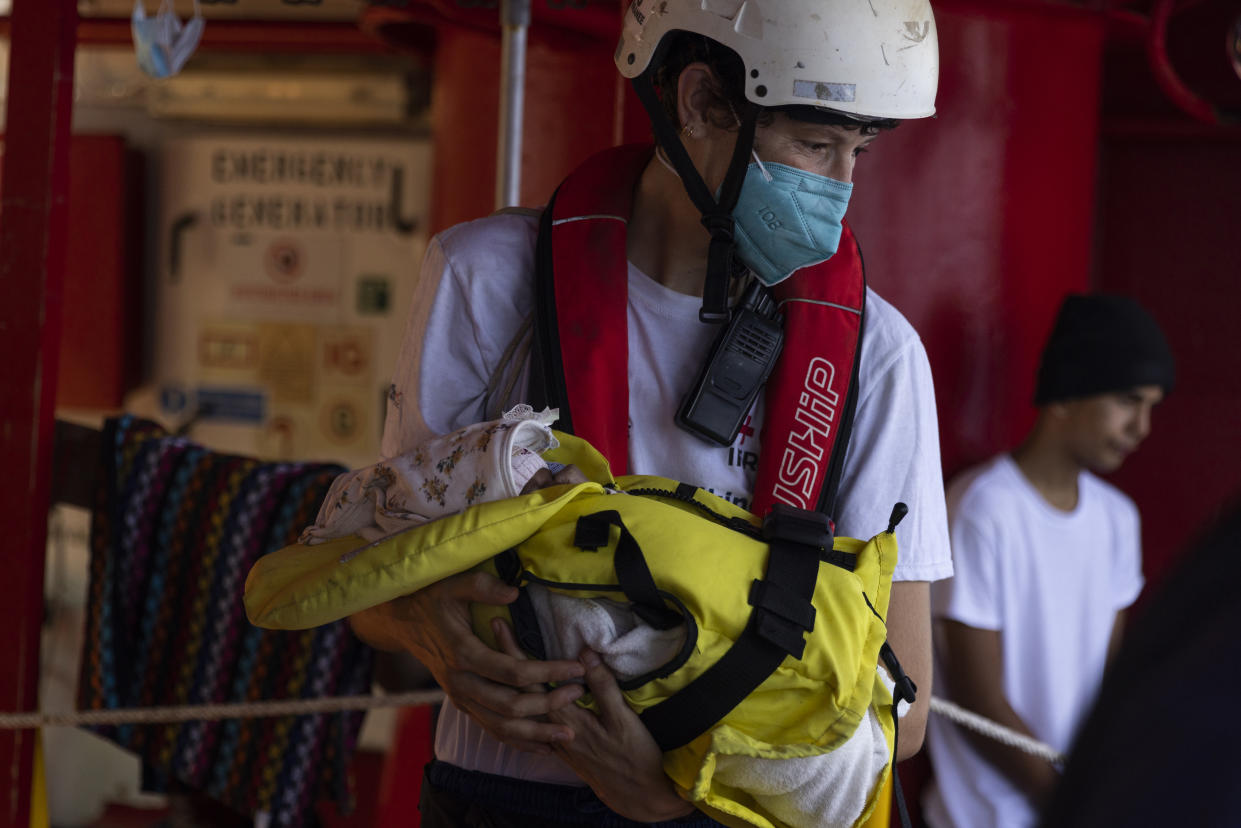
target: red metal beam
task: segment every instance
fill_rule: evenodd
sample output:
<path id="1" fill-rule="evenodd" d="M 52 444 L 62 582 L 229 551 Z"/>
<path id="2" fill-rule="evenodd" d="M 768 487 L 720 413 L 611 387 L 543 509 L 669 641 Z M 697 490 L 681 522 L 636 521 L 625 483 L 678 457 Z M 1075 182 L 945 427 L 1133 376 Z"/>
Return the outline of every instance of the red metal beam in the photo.
<path id="1" fill-rule="evenodd" d="M 0 591 L 0 711 L 37 710 L 40 635 L 43 607 L 43 581 L 53 441 L 54 405 L 58 364 L 66 245 L 66 205 L 77 0 L 16 0 L 12 13 L 5 144 L 0 181 L 0 349 L 0 464 L 10 484 L 0 502 L 0 526 L 6 527 L 6 570 Z M 0 826 L 29 825 L 33 731 L 0 731 Z"/>
<path id="2" fill-rule="evenodd" d="M 398 31 L 396 38 L 398 43 L 403 39 L 398 30 L 408 25 L 438 28 L 446 24 L 500 35 L 500 16 L 497 9 L 474 4 L 467 6 L 456 0 L 419 0 L 415 2 L 394 4 L 374 3 L 364 9 L 359 18 L 359 26 L 388 40 L 392 35 L 383 34 L 384 29 L 391 28 Z M 545 34 L 554 33 L 580 45 L 584 41 L 599 40 L 612 45 L 618 35 L 621 16 L 628 3 L 617 0 L 601 0 L 592 4 L 579 6 L 565 4 L 554 7 L 545 3 L 534 3 L 531 8 L 532 18 L 531 28 Z"/>
<path id="3" fill-rule="evenodd" d="M 380 53 L 394 51 L 352 23 L 310 22 L 269 22 L 226 20 L 208 20 L 198 51 L 233 51 L 299 53 Z M 81 20 L 77 27 L 77 44 L 93 46 L 132 46 L 131 26 L 129 19 L 95 18 Z M 8 37 L 11 24 L 8 19 L 0 18 L 0 37 Z"/>

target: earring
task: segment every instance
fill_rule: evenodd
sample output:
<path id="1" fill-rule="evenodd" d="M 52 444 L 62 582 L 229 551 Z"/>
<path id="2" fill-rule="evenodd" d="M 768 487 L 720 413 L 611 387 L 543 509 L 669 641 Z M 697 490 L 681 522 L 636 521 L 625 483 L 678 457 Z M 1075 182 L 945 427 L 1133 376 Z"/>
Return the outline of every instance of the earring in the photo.
<path id="1" fill-rule="evenodd" d="M 696 137 L 696 133 L 692 125 L 687 123 L 683 126 L 681 131 L 681 135 L 692 139 Z"/>

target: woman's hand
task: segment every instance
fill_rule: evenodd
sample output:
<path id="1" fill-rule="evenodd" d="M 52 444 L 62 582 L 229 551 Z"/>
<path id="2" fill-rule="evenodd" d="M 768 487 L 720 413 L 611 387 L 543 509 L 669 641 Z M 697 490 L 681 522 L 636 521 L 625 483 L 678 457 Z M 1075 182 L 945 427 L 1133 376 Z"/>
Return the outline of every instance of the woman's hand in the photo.
<path id="1" fill-rule="evenodd" d="M 425 665 L 455 704 L 474 719 L 494 737 L 514 747 L 538 753 L 550 753 L 549 745 L 573 739 L 570 726 L 539 719 L 559 708 L 569 706 L 584 693 L 579 684 L 567 684 L 547 693 L 541 685 L 581 677 L 586 669 L 577 661 L 539 661 L 527 659 L 518 649 L 516 654 L 495 651 L 473 633 L 470 603 L 505 605 L 517 599 L 517 590 L 489 574 L 476 572 L 454 575 L 428 587 L 357 614 L 349 619 L 357 636 L 380 650 L 405 650 Z"/>
<path id="2" fill-rule="evenodd" d="M 548 720 L 571 728 L 573 739 L 554 743 L 552 748 L 592 789 L 609 808 L 630 819 L 641 822 L 657 822 L 675 819 L 693 813 L 693 806 L 679 797 L 662 767 L 662 753 L 652 736 L 626 702 L 613 674 L 594 651 L 583 649 L 580 658 L 585 670 L 585 680 L 595 698 L 599 715 L 573 704 L 557 708 L 549 713 Z M 510 627 L 497 618 L 493 623 L 493 630 L 503 650 L 514 658 L 523 657 Z"/>

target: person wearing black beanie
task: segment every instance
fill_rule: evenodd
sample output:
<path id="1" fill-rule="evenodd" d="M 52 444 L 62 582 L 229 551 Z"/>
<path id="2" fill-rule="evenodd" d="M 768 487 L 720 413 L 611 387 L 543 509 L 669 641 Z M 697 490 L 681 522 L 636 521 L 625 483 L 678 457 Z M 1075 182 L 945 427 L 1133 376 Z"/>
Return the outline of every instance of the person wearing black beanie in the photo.
<path id="1" fill-rule="evenodd" d="M 1175 385 L 1175 362 L 1167 341 L 1155 320 L 1133 298 L 1124 295 L 1093 294 L 1067 296 L 1062 304 L 1049 339 L 1044 349 L 1038 373 L 1034 402 L 1038 406 L 1110 392 L 1121 392 L 1140 386 L 1159 386 L 1166 395 Z"/>
<path id="2" fill-rule="evenodd" d="M 1066 296 L 1041 357 L 1034 398 L 1040 414 L 1020 446 L 964 473 L 947 488 L 955 578 L 932 585 L 932 610 L 935 623 L 935 672 L 950 700 L 1066 753 L 1119 641 L 1126 611 L 1142 589 L 1139 515 L 1131 499 L 1096 475 L 1114 472 L 1150 433 L 1152 410 L 1175 385 L 1175 361 L 1167 340 L 1152 316 L 1129 296 L 1096 294 Z M 926 734 L 936 777 L 924 800 L 924 817 L 933 828 L 967 825 L 1034 826 L 1060 775 L 1049 762 L 963 730 L 940 717 L 932 717 Z"/>

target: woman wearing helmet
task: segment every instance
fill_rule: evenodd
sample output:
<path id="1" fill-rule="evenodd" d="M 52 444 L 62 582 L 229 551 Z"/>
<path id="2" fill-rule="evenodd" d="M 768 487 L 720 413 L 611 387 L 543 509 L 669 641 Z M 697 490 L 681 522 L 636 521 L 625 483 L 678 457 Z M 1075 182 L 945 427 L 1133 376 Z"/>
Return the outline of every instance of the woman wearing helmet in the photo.
<path id="1" fill-rule="evenodd" d="M 588 253 L 612 260 L 627 291 L 619 317 L 579 326 L 590 339 L 595 328 L 622 327 L 626 353 L 613 354 L 624 394 L 612 414 L 631 473 L 652 473 L 695 483 L 748 508 L 755 493 L 765 406 L 760 398 L 733 441 L 711 444 L 675 425 L 673 415 L 713 348 L 719 321 L 744 282 L 777 285 L 830 262 L 848 232 L 841 224 L 858 155 L 895 121 L 932 115 L 938 67 L 934 19 L 927 1 L 767 0 L 637 0 L 628 10 L 615 62 L 633 80 L 651 118 L 660 150 L 646 153 L 622 189 L 623 214 L 584 210 L 612 227 L 586 234 Z M 381 649 L 409 651 L 430 669 L 450 697 L 437 725 L 436 755 L 423 787 L 423 825 L 624 825 L 628 822 L 714 825 L 678 796 L 661 768 L 661 753 L 597 658 L 541 662 L 524 660 L 506 630 L 507 654 L 491 651 L 471 632 L 470 602 L 510 603 L 518 590 L 478 574 L 467 574 L 352 617 L 358 635 Z M 869 537 L 897 500 L 914 507 L 897 531 L 901 550 L 888 618 L 889 641 L 922 693 L 900 726 L 899 759 L 921 745 L 930 685 L 929 582 L 951 575 L 933 393 L 927 359 L 916 333 L 896 310 L 867 289 L 852 432 L 832 513 L 840 534 Z M 519 374 L 505 405 L 528 400 L 528 364 L 513 354 L 535 306 L 538 216 L 507 213 L 450 228 L 430 244 L 391 393 L 382 454 L 395 457 L 425 439 L 487 418 L 498 375 L 514 362 Z M 546 685 L 584 676 L 602 715 L 574 706 L 584 690 L 573 682 L 545 692 Z"/>

